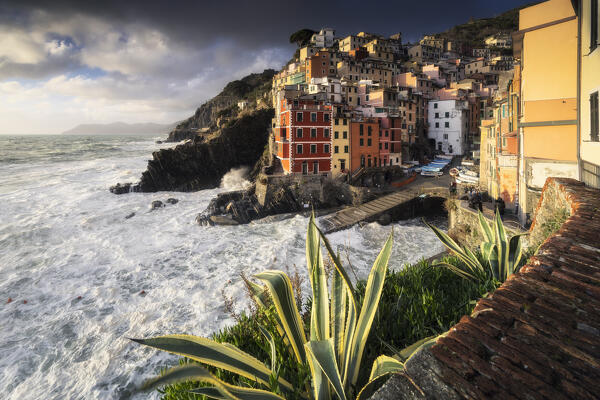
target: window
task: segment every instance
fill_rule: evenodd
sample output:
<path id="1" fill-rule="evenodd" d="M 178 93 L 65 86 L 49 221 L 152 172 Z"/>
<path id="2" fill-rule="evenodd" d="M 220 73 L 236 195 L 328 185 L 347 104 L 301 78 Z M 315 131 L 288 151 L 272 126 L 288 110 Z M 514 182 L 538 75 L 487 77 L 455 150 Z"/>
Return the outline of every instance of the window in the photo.
<path id="1" fill-rule="evenodd" d="M 328 154 L 329 152 L 330 154 L 330 145 L 328 144 L 324 144 L 324 153 Z"/>
<path id="2" fill-rule="evenodd" d="M 302 138 L 302 134 L 303 132 L 302 128 L 298 128 L 297 131 L 297 138 Z"/>
<path id="3" fill-rule="evenodd" d="M 590 16 L 591 20 L 590 27 L 590 53 L 596 49 L 598 45 L 598 6 L 599 0 L 591 0 L 591 7 Z"/>
<path id="4" fill-rule="evenodd" d="M 449 112 L 445 112 L 445 118 L 449 118 L 450 117 L 450 113 Z"/>
<path id="5" fill-rule="evenodd" d="M 335 118 L 335 125 L 339 125 L 339 118 Z"/>
<path id="6" fill-rule="evenodd" d="M 436 128 L 439 128 L 439 122 L 436 122 L 435 125 Z"/>
<path id="7" fill-rule="evenodd" d="M 360 144 L 360 146 L 364 146 L 364 139 L 361 138 L 359 142 Z"/>
<path id="8" fill-rule="evenodd" d="M 370 126 L 367 127 L 368 135 L 368 136 L 372 136 L 372 127 Z"/>
<path id="9" fill-rule="evenodd" d="M 372 144 L 372 139 L 369 138 L 367 141 L 367 146 L 371 146 Z"/>
<path id="10" fill-rule="evenodd" d="M 450 127 L 449 122 L 445 122 L 445 128 L 449 128 Z"/>
<path id="11" fill-rule="evenodd" d="M 435 113 L 435 118 L 439 118 L 439 113 Z"/>
<path id="12" fill-rule="evenodd" d="M 596 92 L 590 95 L 590 119 L 591 117 L 590 126 L 591 132 L 590 136 L 590 140 L 598 142 L 599 140 L 599 123 L 600 125 L 599 118 L 600 120 L 599 111 L 599 94 L 600 93 Z"/>
<path id="13" fill-rule="evenodd" d="M 317 136 L 317 129 L 315 128 L 311 128 L 311 138 L 316 138 Z"/>
<path id="14" fill-rule="evenodd" d="M 317 113 L 311 113 L 311 122 L 316 122 L 317 120 Z"/>
<path id="15" fill-rule="evenodd" d="M 335 131 L 334 132 L 334 139 L 339 139 L 339 132 Z"/>
<path id="16" fill-rule="evenodd" d="M 338 146 L 334 146 L 334 153 L 337 153 L 335 154 L 339 153 L 339 147 Z"/>
<path id="17" fill-rule="evenodd" d="M 360 124 L 359 127 L 359 135 L 362 136 L 364 135 L 364 128 L 363 124 Z"/>
<path id="18" fill-rule="evenodd" d="M 325 128 L 324 131 L 324 136 L 325 138 L 329 138 L 330 134 L 330 132 L 329 128 Z M 326 113 L 325 115 L 327 115 Z"/>
<path id="19" fill-rule="evenodd" d="M 281 134 L 281 138 L 284 140 L 286 140 L 287 136 L 286 128 L 281 128 L 280 132 Z"/>
<path id="20" fill-rule="evenodd" d="M 443 134 L 443 138 L 447 140 L 448 138 L 448 134 Z"/>
<path id="21" fill-rule="evenodd" d="M 348 153 L 349 151 L 349 147 L 348 146 L 344 146 L 344 153 Z"/>
<path id="22" fill-rule="evenodd" d="M 297 112 L 296 115 L 296 119 L 298 122 L 302 122 L 303 120 L 303 113 L 301 112 Z"/>
<path id="23" fill-rule="evenodd" d="M 384 147 L 386 150 L 389 148 L 389 143 L 387 142 L 385 142 Z"/>
<path id="24" fill-rule="evenodd" d="M 347 125 L 347 120 L 345 117 L 343 120 L 343 125 Z M 352 99 L 353 98 L 350 98 L 350 102 Z"/>
<path id="25" fill-rule="evenodd" d="M 311 154 L 313 154 L 317 153 L 317 145 L 315 144 L 311 144 L 310 146 L 310 150 Z"/>
<path id="26" fill-rule="evenodd" d="M 347 139 L 347 131 L 344 131 L 343 134 L 343 139 Z"/>
<path id="27" fill-rule="evenodd" d="M 298 144 L 300 145 L 297 145 L 297 154 L 302 154 L 303 150 L 303 148 L 302 144 Z"/>
<path id="28" fill-rule="evenodd" d="M 379 150 L 382 150 L 382 144 L 380 141 L 379 146 Z"/>
<path id="29" fill-rule="evenodd" d="M 330 119 L 330 114 L 328 113 L 324 113 L 324 121 L 329 121 Z"/>

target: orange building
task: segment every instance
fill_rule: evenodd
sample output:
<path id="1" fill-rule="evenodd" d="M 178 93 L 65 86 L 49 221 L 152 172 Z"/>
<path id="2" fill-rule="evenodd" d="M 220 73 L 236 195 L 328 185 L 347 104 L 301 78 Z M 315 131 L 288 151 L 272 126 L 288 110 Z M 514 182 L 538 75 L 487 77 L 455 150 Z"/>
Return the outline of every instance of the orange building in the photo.
<path id="1" fill-rule="evenodd" d="M 306 59 L 306 82 L 310 83 L 312 78 L 321 78 L 331 76 L 335 76 L 336 71 L 334 66 L 332 64 L 330 52 L 326 50 L 321 50 L 314 55 Z"/>
<path id="2" fill-rule="evenodd" d="M 362 167 L 366 168 L 379 166 L 379 123 L 377 119 L 373 118 L 359 118 L 352 119 L 350 128 L 351 134 L 351 171 L 353 172 Z"/>

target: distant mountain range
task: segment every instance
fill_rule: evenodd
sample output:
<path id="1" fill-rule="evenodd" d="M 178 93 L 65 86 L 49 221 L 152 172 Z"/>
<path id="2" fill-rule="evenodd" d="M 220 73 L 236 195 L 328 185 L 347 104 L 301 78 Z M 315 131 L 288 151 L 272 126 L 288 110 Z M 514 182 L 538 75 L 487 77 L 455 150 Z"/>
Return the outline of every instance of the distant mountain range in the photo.
<path id="1" fill-rule="evenodd" d="M 169 133 L 175 127 L 177 123 L 168 124 L 142 123 L 129 124 L 121 122 L 114 122 L 116 123 L 104 124 L 81 124 L 73 128 L 62 133 L 62 135 L 112 135 L 135 134 L 145 134 L 152 135 Z"/>

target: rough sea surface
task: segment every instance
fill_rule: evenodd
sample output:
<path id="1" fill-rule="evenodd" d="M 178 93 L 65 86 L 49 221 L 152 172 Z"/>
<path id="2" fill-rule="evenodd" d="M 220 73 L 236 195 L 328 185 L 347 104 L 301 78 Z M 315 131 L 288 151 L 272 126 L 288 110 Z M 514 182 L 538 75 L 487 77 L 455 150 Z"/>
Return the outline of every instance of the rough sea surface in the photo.
<path id="1" fill-rule="evenodd" d="M 158 399 L 157 392 L 132 395 L 134 388 L 165 366 L 176 364 L 177 358 L 130 342 L 127 337 L 143 337 L 171 333 L 186 333 L 206 336 L 234 322 L 225 311 L 222 293 L 234 299 L 239 312 L 247 305 L 239 273 L 250 275 L 268 268 L 298 270 L 305 274 L 304 244 L 307 219 L 300 216 L 277 222 L 257 221 L 248 225 L 233 227 L 200 227 L 193 220 L 216 193 L 245 185 L 239 171 L 232 171 L 224 180 L 225 187 L 192 193 L 134 193 L 118 196 L 110 193 L 107 187 L 118 182 L 137 181 L 152 151 L 168 145 L 158 145 L 148 136 L 96 137 L 50 136 L 0 136 L 0 399 Z M 330 238 L 335 246 L 345 246 L 359 277 L 364 278 L 391 228 L 370 224 L 333 234 Z M 404 264 L 439 253 L 443 246 L 418 220 L 394 224 L 394 248 L 390 268 L 399 269 Z M 151 201 L 178 198 L 179 203 L 150 211 Z"/>

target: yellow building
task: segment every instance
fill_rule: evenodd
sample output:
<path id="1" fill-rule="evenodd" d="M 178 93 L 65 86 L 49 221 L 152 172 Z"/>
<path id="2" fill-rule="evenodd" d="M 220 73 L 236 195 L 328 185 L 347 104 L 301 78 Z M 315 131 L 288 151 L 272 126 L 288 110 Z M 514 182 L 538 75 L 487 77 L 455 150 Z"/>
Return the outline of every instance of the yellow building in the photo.
<path id="1" fill-rule="evenodd" d="M 520 10 L 519 21 L 519 31 L 514 34 L 513 46 L 515 57 L 520 59 L 522 71 L 521 91 L 522 113 L 519 123 L 519 143 L 520 147 L 519 172 L 519 215 L 523 223 L 531 217 L 537 204 L 543 186 L 547 177 L 578 177 L 577 98 L 577 20 L 571 0 L 551 0 Z"/>
<path id="2" fill-rule="evenodd" d="M 480 160 L 479 183 L 480 190 L 485 191 L 491 194 L 492 190 L 491 184 L 493 180 L 491 175 L 495 168 L 495 146 L 493 133 L 494 127 L 494 119 L 486 119 L 481 121 L 480 130 Z"/>
<path id="3" fill-rule="evenodd" d="M 349 172 L 350 166 L 350 158 L 351 152 L 350 145 L 350 114 L 344 112 L 343 106 L 337 105 L 334 108 L 333 126 L 332 149 L 332 161 L 331 163 L 332 167 L 331 171 L 333 177 L 339 176 L 340 174 Z"/>
<path id="4" fill-rule="evenodd" d="M 579 20 L 579 57 L 580 61 L 579 80 L 579 136 L 580 174 L 581 180 L 588 185 L 600 189 L 600 146 L 599 131 L 600 127 L 599 104 L 600 82 L 600 36 L 599 27 L 600 13 L 597 0 L 578 0 L 576 10 Z"/>

